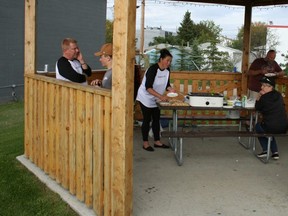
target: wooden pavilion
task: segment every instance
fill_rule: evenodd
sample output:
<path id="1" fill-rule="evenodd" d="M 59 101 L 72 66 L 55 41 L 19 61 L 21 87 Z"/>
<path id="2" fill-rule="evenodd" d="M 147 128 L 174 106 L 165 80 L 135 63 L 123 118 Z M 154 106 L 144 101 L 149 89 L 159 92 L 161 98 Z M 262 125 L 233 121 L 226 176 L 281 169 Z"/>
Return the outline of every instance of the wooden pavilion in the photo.
<path id="1" fill-rule="evenodd" d="M 25 156 L 78 199 L 94 210 L 97 215 L 132 215 L 133 191 L 133 100 L 134 61 L 135 32 L 136 8 L 136 0 L 116 0 L 114 6 L 115 12 L 113 46 L 113 72 L 113 85 L 112 92 L 94 88 L 90 86 L 86 87 L 77 84 L 57 80 L 53 78 L 36 74 L 36 4 L 37 0 L 25 0 L 25 7 L 25 112 Z M 242 70 L 242 74 L 237 75 L 241 82 L 239 87 L 240 91 L 245 93 L 247 88 L 247 73 L 250 42 L 250 26 L 253 7 L 273 5 L 288 4 L 288 0 L 192 0 L 197 2 L 245 6 L 244 30 L 245 28 Z"/>

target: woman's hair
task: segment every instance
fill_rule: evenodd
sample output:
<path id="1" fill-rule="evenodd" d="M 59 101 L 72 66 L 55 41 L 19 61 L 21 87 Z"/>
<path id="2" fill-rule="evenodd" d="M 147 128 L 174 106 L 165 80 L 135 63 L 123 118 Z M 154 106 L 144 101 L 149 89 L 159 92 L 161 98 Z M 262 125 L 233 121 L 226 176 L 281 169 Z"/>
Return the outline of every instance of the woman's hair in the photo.
<path id="1" fill-rule="evenodd" d="M 169 50 L 165 48 L 160 50 L 160 55 L 159 62 L 161 58 L 162 59 L 163 59 L 168 56 L 172 58 L 173 57 Z"/>

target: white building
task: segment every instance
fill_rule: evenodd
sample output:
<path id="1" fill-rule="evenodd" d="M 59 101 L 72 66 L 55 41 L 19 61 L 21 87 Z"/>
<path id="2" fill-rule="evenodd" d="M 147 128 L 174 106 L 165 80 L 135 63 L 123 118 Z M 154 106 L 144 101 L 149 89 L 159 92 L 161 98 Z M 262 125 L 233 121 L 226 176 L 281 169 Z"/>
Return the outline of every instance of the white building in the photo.
<path id="1" fill-rule="evenodd" d="M 279 65 L 282 64 L 284 65 L 285 63 L 284 59 L 285 59 L 282 55 L 282 54 L 287 55 L 288 53 L 288 42 L 287 37 L 288 39 L 288 26 L 286 25 L 268 25 L 267 28 L 268 31 L 272 31 L 270 32 L 278 38 L 275 38 L 279 41 L 279 45 L 275 47 L 269 47 L 269 45 L 267 45 L 267 49 L 275 49 L 277 53 L 276 57 L 275 61 L 276 60 Z M 282 67 L 283 69 L 286 67 Z"/>
<path id="2" fill-rule="evenodd" d="M 168 35 L 176 35 L 176 33 L 171 32 L 163 30 L 162 31 L 162 27 L 150 27 L 146 26 L 148 27 L 144 28 L 144 50 L 148 48 L 150 42 L 153 42 L 154 37 L 164 37 Z M 140 47 L 141 35 L 141 31 L 142 30 L 138 29 L 136 31 L 136 48 L 139 49 Z"/>

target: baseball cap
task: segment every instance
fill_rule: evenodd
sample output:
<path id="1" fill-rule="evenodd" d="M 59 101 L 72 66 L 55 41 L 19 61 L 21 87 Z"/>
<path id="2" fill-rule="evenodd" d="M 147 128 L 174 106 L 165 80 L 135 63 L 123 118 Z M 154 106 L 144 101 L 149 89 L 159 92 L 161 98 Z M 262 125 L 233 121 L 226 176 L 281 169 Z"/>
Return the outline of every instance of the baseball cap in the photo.
<path id="1" fill-rule="evenodd" d="M 275 87 L 275 79 L 271 77 L 270 77 L 265 76 L 261 78 L 260 81 L 262 83 L 266 83 L 274 87 Z"/>
<path id="2" fill-rule="evenodd" d="M 95 52 L 94 54 L 95 56 L 108 55 L 112 56 L 112 51 L 113 47 L 112 43 L 107 43 L 102 46 L 100 51 L 99 52 Z"/>

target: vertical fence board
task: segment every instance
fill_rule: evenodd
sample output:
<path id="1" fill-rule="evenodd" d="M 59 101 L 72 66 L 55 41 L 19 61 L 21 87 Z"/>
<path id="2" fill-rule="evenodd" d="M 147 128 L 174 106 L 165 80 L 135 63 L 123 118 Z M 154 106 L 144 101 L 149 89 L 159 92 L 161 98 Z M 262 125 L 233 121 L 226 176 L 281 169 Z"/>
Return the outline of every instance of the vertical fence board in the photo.
<path id="1" fill-rule="evenodd" d="M 36 147 L 35 149 L 36 143 L 36 133 L 35 129 L 38 129 L 35 126 L 35 124 L 37 124 L 35 117 L 36 116 L 35 112 L 35 108 L 37 105 L 36 101 L 37 99 L 35 94 L 36 84 L 37 80 L 32 80 L 31 85 L 31 90 L 30 88 L 31 95 L 30 99 L 33 101 L 29 110 L 29 111 L 31 114 L 31 122 L 33 122 L 33 124 L 31 124 L 31 131 L 28 132 L 30 133 L 34 133 L 33 135 L 31 134 L 31 158 L 32 162 L 36 164 L 37 166 L 36 153 Z"/>
<path id="2" fill-rule="evenodd" d="M 66 87 L 62 87 L 62 94 L 61 105 L 62 111 L 60 117 L 60 123 L 61 127 L 60 134 L 60 143 L 61 155 L 60 159 L 61 163 L 62 183 L 62 186 L 66 189 L 68 189 L 69 185 L 69 134 L 69 129 L 68 131 L 69 125 L 69 111 L 68 113 L 69 107 L 69 103 L 70 99 L 69 94 L 69 89 Z"/>
<path id="3" fill-rule="evenodd" d="M 49 174 L 51 178 L 55 179 L 55 152 L 54 148 L 55 140 L 54 121 L 54 117 L 55 97 L 55 85 L 51 85 L 49 89 L 50 95 L 49 93 L 48 102 L 48 125 L 49 123 L 48 130 L 48 149 L 49 167 Z"/>
<path id="4" fill-rule="evenodd" d="M 93 143 L 92 134 L 92 129 L 93 127 L 92 122 L 93 116 L 91 110 L 93 110 L 92 95 L 91 93 L 86 92 L 85 97 L 86 97 L 85 102 L 86 113 L 85 118 L 85 154 L 84 152 L 85 158 L 85 204 L 90 207 L 92 206 L 93 186 L 92 182 L 93 172 L 93 148 L 92 141 Z"/>
<path id="5" fill-rule="evenodd" d="M 62 174 L 60 170 L 61 169 L 60 162 L 61 164 L 60 157 L 60 153 L 61 155 L 60 148 L 60 136 L 62 135 L 60 132 L 60 113 L 63 113 L 64 111 L 61 107 L 61 92 L 62 86 L 55 86 L 55 93 L 54 98 L 55 96 L 55 102 L 53 110 L 54 110 L 54 121 L 53 123 L 54 127 L 55 143 L 54 147 L 55 151 L 54 153 L 55 157 L 55 178 L 58 183 L 61 183 L 61 176 Z"/>
<path id="6" fill-rule="evenodd" d="M 111 102 L 112 101 L 107 98 L 105 98 L 104 105 L 105 109 L 104 110 L 104 162 L 105 166 L 104 173 L 104 204 L 105 202 L 104 209 L 104 215 L 110 215 L 111 213 L 111 196 L 110 198 L 111 190 L 111 153 L 111 149 L 113 144 L 111 142 L 111 135 L 110 131 L 111 127 Z"/>
<path id="7" fill-rule="evenodd" d="M 77 129 L 76 138 L 76 196 L 80 201 L 84 201 L 84 155 L 84 144 L 85 140 L 83 135 L 84 133 L 84 123 L 85 113 L 85 109 L 84 105 L 85 101 L 84 95 L 81 91 L 77 91 L 76 96 L 77 100 L 76 113 L 76 131 Z"/>
<path id="8" fill-rule="evenodd" d="M 93 108 L 94 106 L 93 125 L 93 180 L 93 209 L 101 215 L 103 215 L 104 201 L 104 165 L 103 160 L 104 162 L 104 152 L 103 148 L 104 148 L 103 142 L 104 142 L 103 132 L 103 128 L 104 124 L 103 118 L 104 110 L 103 112 L 104 106 L 103 99 L 99 96 L 94 94 Z"/>
<path id="9" fill-rule="evenodd" d="M 48 152 L 49 154 L 48 145 L 48 134 L 49 130 L 48 125 L 49 125 L 48 112 L 48 105 L 47 105 L 50 92 L 49 91 L 49 84 L 46 82 L 42 82 L 44 83 L 43 96 L 43 134 L 43 161 L 44 165 L 43 168 L 45 173 L 48 173 L 49 171 L 49 161 Z"/>
<path id="10" fill-rule="evenodd" d="M 24 107 L 25 109 L 25 119 L 24 126 L 25 124 L 24 133 L 25 135 L 24 140 L 24 144 L 25 148 L 24 153 L 26 157 L 30 159 L 31 153 L 31 149 L 30 151 L 31 145 L 31 138 L 30 133 L 32 130 L 31 126 L 32 122 L 30 118 L 31 113 L 30 111 L 31 103 L 33 102 L 31 99 L 30 95 L 31 81 L 29 78 L 25 78 L 25 87 L 24 85 L 25 93 L 25 97 L 24 95 L 25 101 Z"/>
<path id="11" fill-rule="evenodd" d="M 39 153 L 38 151 L 39 157 L 39 168 L 44 169 L 44 129 L 44 119 L 43 119 L 45 114 L 44 111 L 44 91 L 44 86 L 42 81 L 38 81 L 38 96 L 37 94 L 38 100 L 38 108 L 36 111 L 38 118 L 38 135 Z"/>
<path id="12" fill-rule="evenodd" d="M 69 129 L 68 133 L 69 139 L 69 185 L 69 190 L 71 194 L 75 195 L 76 193 L 76 138 L 75 140 L 76 132 L 76 111 L 75 107 L 77 103 L 75 91 L 74 89 L 69 89 L 69 99 L 70 97 L 69 103 L 69 107 L 67 111 L 69 114 L 69 120 L 68 125 Z"/>

